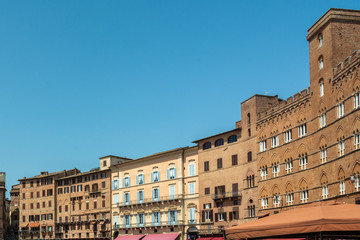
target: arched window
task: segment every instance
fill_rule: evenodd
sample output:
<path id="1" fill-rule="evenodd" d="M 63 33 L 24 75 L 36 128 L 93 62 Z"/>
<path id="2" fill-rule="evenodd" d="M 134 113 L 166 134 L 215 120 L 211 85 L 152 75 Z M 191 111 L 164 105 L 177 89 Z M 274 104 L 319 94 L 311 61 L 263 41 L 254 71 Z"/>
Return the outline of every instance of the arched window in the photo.
<path id="1" fill-rule="evenodd" d="M 319 60 L 319 67 L 320 71 L 322 68 L 323 70 L 324 64 L 323 56 L 320 56 L 318 62 Z"/>
<path id="2" fill-rule="evenodd" d="M 224 141 L 222 138 L 215 141 L 215 147 L 217 147 L 223 145 L 224 145 Z"/>
<path id="3" fill-rule="evenodd" d="M 228 139 L 228 143 L 238 142 L 237 141 L 237 136 L 235 135 L 231 135 Z"/>
<path id="4" fill-rule="evenodd" d="M 319 47 L 321 47 L 323 44 L 323 35 L 320 33 L 318 36 Z"/>
<path id="5" fill-rule="evenodd" d="M 203 144 L 203 150 L 210 149 L 211 147 L 211 142 L 207 142 Z"/>

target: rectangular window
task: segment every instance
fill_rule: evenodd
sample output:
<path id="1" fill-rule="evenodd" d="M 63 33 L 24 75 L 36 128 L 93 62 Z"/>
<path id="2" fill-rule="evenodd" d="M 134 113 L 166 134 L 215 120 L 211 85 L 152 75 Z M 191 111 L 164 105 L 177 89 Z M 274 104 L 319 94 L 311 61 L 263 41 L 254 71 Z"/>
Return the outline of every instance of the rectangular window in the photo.
<path id="1" fill-rule="evenodd" d="M 320 149 L 320 153 L 321 163 L 325 163 L 327 158 L 327 149 L 324 147 Z"/>
<path id="2" fill-rule="evenodd" d="M 356 132 L 354 135 L 354 145 L 355 149 L 359 149 L 360 143 L 360 136 L 359 132 Z"/>
<path id="3" fill-rule="evenodd" d="M 338 152 L 339 156 L 343 156 L 345 151 L 345 142 L 346 141 L 342 140 L 338 142 Z"/>
<path id="4" fill-rule="evenodd" d="M 319 119 L 320 123 L 319 121 L 320 127 L 321 128 L 322 128 L 326 126 L 326 113 L 324 113 L 320 115 Z"/>
<path id="5" fill-rule="evenodd" d="M 205 188 L 204 191 L 205 195 L 209 195 L 210 193 L 210 188 L 208 187 L 209 188 Z"/>
<path id="6" fill-rule="evenodd" d="M 125 215 L 124 218 L 124 227 L 131 227 L 131 217 L 128 213 L 128 215 Z"/>
<path id="7" fill-rule="evenodd" d="M 265 166 L 266 167 L 262 167 L 260 170 L 261 179 L 264 180 L 266 180 L 267 174 L 267 167 Z"/>
<path id="8" fill-rule="evenodd" d="M 294 193 L 287 193 L 286 196 L 287 205 L 292 205 L 294 201 Z"/>
<path id="9" fill-rule="evenodd" d="M 280 163 L 276 163 L 272 165 L 272 169 L 273 177 L 277 177 L 279 175 L 280 171 Z"/>
<path id="10" fill-rule="evenodd" d="M 113 195 L 113 204 L 117 204 L 118 202 L 118 194 L 114 194 L 116 195 Z"/>
<path id="11" fill-rule="evenodd" d="M 307 163 L 308 165 L 308 160 L 307 155 L 302 155 L 300 156 L 299 157 L 299 165 L 302 170 L 306 169 Z"/>
<path id="12" fill-rule="evenodd" d="M 291 141 L 292 139 L 292 130 L 291 129 L 286 131 L 285 130 L 284 137 L 284 142 L 287 143 Z"/>
<path id="13" fill-rule="evenodd" d="M 268 206 L 268 198 L 261 198 L 261 205 L 263 209 L 267 208 Z"/>
<path id="14" fill-rule="evenodd" d="M 209 171 L 209 161 L 205 161 L 204 164 L 204 171 Z"/>
<path id="15" fill-rule="evenodd" d="M 145 214 L 144 213 L 140 213 L 139 215 L 138 213 L 138 225 L 140 226 L 144 226 L 145 224 Z"/>
<path id="16" fill-rule="evenodd" d="M 259 144 L 260 148 L 260 152 L 266 151 L 266 140 L 262 140 L 264 141 L 260 141 Z"/>
<path id="17" fill-rule="evenodd" d="M 80 192 L 82 191 L 82 185 L 77 185 L 77 191 Z"/>
<path id="18" fill-rule="evenodd" d="M 220 169 L 222 168 L 222 158 L 218 158 L 217 161 L 217 168 Z"/>
<path id="19" fill-rule="evenodd" d="M 302 190 L 300 193 L 300 199 L 302 203 L 304 203 L 308 201 L 309 193 L 308 195 L 308 190 Z"/>
<path id="20" fill-rule="evenodd" d="M 175 210 L 170 210 L 168 213 L 168 218 L 169 224 L 173 225 L 176 224 L 177 224 L 177 211 Z"/>
<path id="21" fill-rule="evenodd" d="M 340 195 L 344 195 L 345 193 L 345 180 L 341 179 L 343 180 L 340 180 L 340 184 L 339 188 L 340 186 L 340 192 L 339 190 Z"/>
<path id="22" fill-rule="evenodd" d="M 154 212 L 153 215 L 153 225 L 160 225 L 161 221 L 159 220 L 161 219 L 160 216 L 160 212 Z"/>
<path id="23" fill-rule="evenodd" d="M 285 161 L 285 167 L 286 173 L 291 173 L 293 168 L 293 160 L 291 159 L 289 159 Z"/>
<path id="24" fill-rule="evenodd" d="M 124 199 L 124 204 L 128 204 L 126 205 L 130 204 L 130 193 L 128 192 L 126 193 L 124 193 L 124 197 L 123 201 Z"/>
<path id="25" fill-rule="evenodd" d="M 279 146 L 279 136 L 277 135 L 272 137 L 271 138 L 271 147 L 274 148 L 278 146 Z"/>
<path id="26" fill-rule="evenodd" d="M 174 168 L 170 168 L 169 171 L 168 175 L 169 173 L 169 179 L 175 179 L 176 177 L 176 169 Z"/>
<path id="27" fill-rule="evenodd" d="M 153 191 L 153 201 L 159 201 L 160 196 L 159 195 L 159 188 L 154 188 Z"/>
<path id="28" fill-rule="evenodd" d="M 232 155 L 232 166 L 238 165 L 238 155 Z"/>
<path id="29" fill-rule="evenodd" d="M 251 162 L 252 160 L 252 153 L 250 150 L 247 154 L 248 162 Z"/>
<path id="30" fill-rule="evenodd" d="M 273 198 L 273 206 L 275 207 L 279 207 L 281 202 L 281 198 L 280 195 L 274 195 Z"/>
<path id="31" fill-rule="evenodd" d="M 305 136 L 307 134 L 307 130 L 306 123 L 301 125 L 298 127 L 298 136 L 301 137 Z"/>
<path id="32" fill-rule="evenodd" d="M 322 197 L 323 199 L 327 199 L 328 197 L 328 186 L 327 185 L 323 185 L 322 188 Z"/>
<path id="33" fill-rule="evenodd" d="M 194 163 L 190 163 L 189 166 L 189 174 L 190 178 L 191 176 L 195 176 L 195 164 Z"/>
<path id="34" fill-rule="evenodd" d="M 195 182 L 191 182 L 190 184 L 189 182 L 189 194 L 195 194 Z"/>
<path id="35" fill-rule="evenodd" d="M 189 211 L 189 223 L 192 224 L 196 223 L 196 219 L 195 210 L 196 212 L 195 208 L 190 208 Z"/>
<path id="36" fill-rule="evenodd" d="M 354 96 L 354 107 L 355 109 L 360 107 L 360 93 L 358 92 L 359 93 L 355 93 Z"/>
<path id="37" fill-rule="evenodd" d="M 138 193 L 138 203 L 143 203 L 144 201 L 144 191 L 143 190 L 139 190 Z"/>
<path id="38" fill-rule="evenodd" d="M 139 174 L 138 177 L 138 185 L 140 185 L 144 184 L 144 174 Z"/>
<path id="39" fill-rule="evenodd" d="M 130 177 L 125 177 L 124 180 L 124 187 L 129 187 L 130 185 Z"/>
<path id="40" fill-rule="evenodd" d="M 360 175 L 356 175 L 355 178 L 354 184 L 356 192 L 357 190 L 357 193 L 360 189 Z"/>
<path id="41" fill-rule="evenodd" d="M 170 199 L 174 199 L 175 197 L 175 185 L 170 185 L 169 187 Z"/>
<path id="42" fill-rule="evenodd" d="M 342 102 L 338 104 L 337 107 L 337 118 L 340 118 L 344 116 L 344 102 Z"/>

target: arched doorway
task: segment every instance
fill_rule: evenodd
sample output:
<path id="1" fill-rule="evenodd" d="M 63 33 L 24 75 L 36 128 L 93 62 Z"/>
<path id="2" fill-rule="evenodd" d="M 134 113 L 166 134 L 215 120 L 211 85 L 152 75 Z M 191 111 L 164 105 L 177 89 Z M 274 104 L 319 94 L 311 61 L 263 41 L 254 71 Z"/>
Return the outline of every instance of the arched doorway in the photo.
<path id="1" fill-rule="evenodd" d="M 188 227 L 187 234 L 187 239 L 194 240 L 198 238 L 198 229 L 195 227 L 190 227 L 189 229 Z"/>

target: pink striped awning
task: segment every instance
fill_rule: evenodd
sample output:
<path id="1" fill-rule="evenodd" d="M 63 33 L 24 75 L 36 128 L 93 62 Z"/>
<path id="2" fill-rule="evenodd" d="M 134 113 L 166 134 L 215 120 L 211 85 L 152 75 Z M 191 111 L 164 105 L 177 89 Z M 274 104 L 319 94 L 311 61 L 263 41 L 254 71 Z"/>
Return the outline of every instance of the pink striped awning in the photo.
<path id="1" fill-rule="evenodd" d="M 145 236 L 142 240 L 176 240 L 180 234 L 179 233 L 175 233 L 173 234 L 150 234 Z"/>
<path id="2" fill-rule="evenodd" d="M 138 240 L 142 239 L 145 235 L 120 235 L 114 240 Z"/>

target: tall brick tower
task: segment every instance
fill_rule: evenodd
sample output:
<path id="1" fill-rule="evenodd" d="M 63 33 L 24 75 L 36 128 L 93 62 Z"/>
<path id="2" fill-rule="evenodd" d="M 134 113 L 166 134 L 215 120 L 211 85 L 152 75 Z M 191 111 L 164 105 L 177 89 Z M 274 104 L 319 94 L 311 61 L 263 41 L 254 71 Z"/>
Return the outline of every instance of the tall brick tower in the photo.
<path id="1" fill-rule="evenodd" d="M 307 39 L 309 43 L 310 82 L 310 88 L 313 93 L 312 100 L 312 107 L 315 114 L 324 107 L 322 102 L 326 102 L 328 106 L 336 105 L 337 98 L 334 98 L 332 94 L 323 94 L 332 92 L 334 88 L 334 69 L 356 50 L 360 48 L 360 11 L 356 10 L 334 9 L 332 8 L 325 13 L 313 26 L 309 28 Z"/>
<path id="2" fill-rule="evenodd" d="M 5 185 L 5 174 L 4 172 L 0 172 L 0 240 L 4 239 L 5 233 L 5 194 L 6 190 Z"/>

